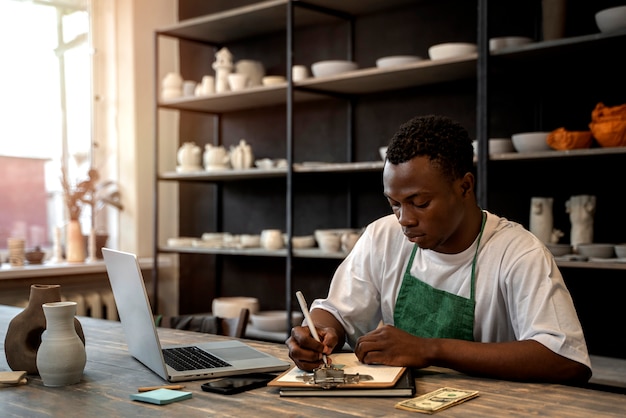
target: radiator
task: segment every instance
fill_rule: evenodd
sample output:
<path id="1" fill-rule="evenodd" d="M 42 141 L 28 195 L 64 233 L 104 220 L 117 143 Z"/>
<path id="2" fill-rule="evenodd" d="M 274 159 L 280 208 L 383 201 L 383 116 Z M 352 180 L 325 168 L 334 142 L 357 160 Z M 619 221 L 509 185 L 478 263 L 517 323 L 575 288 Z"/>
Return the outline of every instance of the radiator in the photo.
<path id="1" fill-rule="evenodd" d="M 73 301 L 77 303 L 76 310 L 76 315 L 97 318 L 113 320 L 119 320 L 118 314 L 113 295 L 111 289 L 104 289 L 102 290 L 93 290 L 78 292 L 70 292 L 62 294 L 62 300 L 67 301 Z"/>
<path id="2" fill-rule="evenodd" d="M 109 289 L 91 290 L 81 290 L 61 291 L 62 295 L 61 299 L 64 301 L 72 301 L 77 303 L 76 310 L 76 315 L 104 319 L 115 320 L 119 320 L 119 318 L 112 291 Z M 21 299 L 20 300 L 3 301 L 3 303 L 24 308 L 28 305 L 28 300 Z"/>

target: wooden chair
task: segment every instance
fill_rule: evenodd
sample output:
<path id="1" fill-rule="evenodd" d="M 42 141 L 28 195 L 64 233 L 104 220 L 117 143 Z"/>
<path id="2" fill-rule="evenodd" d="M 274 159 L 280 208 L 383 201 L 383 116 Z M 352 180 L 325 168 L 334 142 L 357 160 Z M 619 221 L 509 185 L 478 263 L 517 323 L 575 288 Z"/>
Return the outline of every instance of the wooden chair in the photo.
<path id="1" fill-rule="evenodd" d="M 239 317 L 231 318 L 224 318 L 215 316 L 211 314 L 196 314 L 173 316 L 169 317 L 163 316 L 159 316 L 155 318 L 156 325 L 162 327 L 180 329 L 214 334 L 239 338 L 244 338 L 250 314 L 249 309 L 242 308 Z"/>

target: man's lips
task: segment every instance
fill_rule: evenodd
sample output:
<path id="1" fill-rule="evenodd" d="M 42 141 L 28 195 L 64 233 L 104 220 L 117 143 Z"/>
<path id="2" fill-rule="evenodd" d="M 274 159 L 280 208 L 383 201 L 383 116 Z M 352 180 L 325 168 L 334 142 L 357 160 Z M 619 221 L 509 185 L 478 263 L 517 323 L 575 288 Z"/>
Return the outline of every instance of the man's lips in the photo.
<path id="1" fill-rule="evenodd" d="M 424 236 L 424 234 L 420 234 L 407 232 L 405 230 L 404 234 L 407 238 L 409 241 L 414 242 L 418 240 L 420 238 Z"/>

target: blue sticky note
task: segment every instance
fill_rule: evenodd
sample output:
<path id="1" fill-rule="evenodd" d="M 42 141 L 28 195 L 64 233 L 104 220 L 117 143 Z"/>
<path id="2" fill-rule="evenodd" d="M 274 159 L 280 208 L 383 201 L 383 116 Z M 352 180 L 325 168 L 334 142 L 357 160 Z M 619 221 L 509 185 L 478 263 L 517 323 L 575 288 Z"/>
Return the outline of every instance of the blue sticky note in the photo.
<path id="1" fill-rule="evenodd" d="M 192 392 L 188 392 L 163 388 L 141 393 L 130 394 L 130 399 L 132 400 L 150 403 L 160 405 L 162 405 L 191 398 L 192 396 Z"/>

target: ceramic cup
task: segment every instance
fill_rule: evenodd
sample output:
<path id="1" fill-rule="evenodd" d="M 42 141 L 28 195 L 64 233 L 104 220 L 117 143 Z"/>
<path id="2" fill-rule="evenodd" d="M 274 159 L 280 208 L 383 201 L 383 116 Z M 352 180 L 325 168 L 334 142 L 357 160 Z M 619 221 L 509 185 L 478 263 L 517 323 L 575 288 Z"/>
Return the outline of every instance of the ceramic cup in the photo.
<path id="1" fill-rule="evenodd" d="M 292 79 L 295 83 L 296 82 L 303 80 L 309 77 L 309 73 L 307 67 L 303 65 L 294 65 L 292 68 Z"/>
<path id="2" fill-rule="evenodd" d="M 188 97 L 194 96 L 195 94 L 195 89 L 197 84 L 195 81 L 187 80 L 183 82 L 183 96 Z"/>
<path id="3" fill-rule="evenodd" d="M 235 73 L 228 74 L 228 81 L 231 91 L 239 91 L 245 89 L 247 84 L 248 78 L 249 77 L 245 74 Z"/>
<path id="4" fill-rule="evenodd" d="M 262 247 L 268 250 L 276 250 L 281 248 L 284 246 L 284 242 L 281 230 L 277 229 L 266 229 L 261 232 L 261 243 Z"/>

